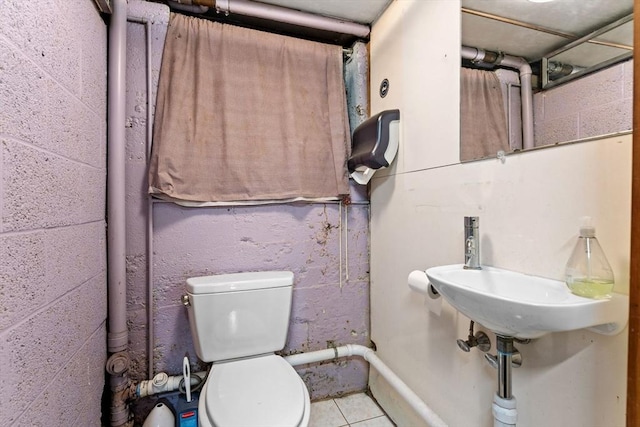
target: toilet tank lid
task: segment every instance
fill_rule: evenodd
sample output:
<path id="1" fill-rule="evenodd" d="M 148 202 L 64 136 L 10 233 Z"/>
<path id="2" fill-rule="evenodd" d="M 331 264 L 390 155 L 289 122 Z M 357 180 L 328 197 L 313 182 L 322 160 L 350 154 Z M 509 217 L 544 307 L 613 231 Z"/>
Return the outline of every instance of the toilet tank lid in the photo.
<path id="1" fill-rule="evenodd" d="M 187 279 L 187 291 L 192 294 L 203 294 L 254 290 L 274 288 L 292 286 L 294 276 L 292 272 L 288 271 L 264 271 L 262 272 L 247 272 L 197 277 Z"/>

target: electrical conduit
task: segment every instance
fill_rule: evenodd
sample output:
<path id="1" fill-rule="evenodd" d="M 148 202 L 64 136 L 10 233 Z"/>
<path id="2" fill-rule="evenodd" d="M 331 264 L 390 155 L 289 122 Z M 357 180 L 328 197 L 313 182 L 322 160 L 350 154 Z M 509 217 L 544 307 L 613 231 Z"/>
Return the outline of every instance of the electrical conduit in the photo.
<path id="1" fill-rule="evenodd" d="M 384 363 L 375 353 L 372 349 L 361 345 L 355 345 L 349 344 L 347 345 L 329 349 L 292 355 L 283 358 L 293 366 L 295 366 L 330 360 L 343 357 L 358 356 L 363 357 L 394 389 L 430 427 L 447 427 L 443 420 L 430 408 L 389 368 Z"/>
<path id="2" fill-rule="evenodd" d="M 520 75 L 522 114 L 523 149 L 534 148 L 533 119 L 533 94 L 531 82 L 532 80 L 532 71 L 530 66 L 524 58 L 507 55 L 503 55 L 495 52 L 491 52 L 476 48 L 462 46 L 461 51 L 462 58 L 475 62 L 479 62 L 517 69 Z"/>

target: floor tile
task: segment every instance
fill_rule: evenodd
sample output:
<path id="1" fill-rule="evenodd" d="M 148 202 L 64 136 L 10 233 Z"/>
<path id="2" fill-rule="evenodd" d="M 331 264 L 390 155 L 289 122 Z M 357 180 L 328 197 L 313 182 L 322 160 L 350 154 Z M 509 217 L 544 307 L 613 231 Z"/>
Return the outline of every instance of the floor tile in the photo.
<path id="1" fill-rule="evenodd" d="M 385 416 L 381 416 L 363 421 L 350 424 L 351 427 L 395 427 L 395 424 L 391 421 Z"/>
<path id="2" fill-rule="evenodd" d="M 332 399 L 321 401 L 311 403 L 309 427 L 341 427 L 347 425 L 347 421 L 343 416 L 335 402 Z"/>
<path id="3" fill-rule="evenodd" d="M 335 399 L 335 401 L 343 415 L 349 423 L 353 423 L 370 419 L 385 415 L 383 411 L 378 406 L 370 397 L 363 393 L 359 393 Z"/>

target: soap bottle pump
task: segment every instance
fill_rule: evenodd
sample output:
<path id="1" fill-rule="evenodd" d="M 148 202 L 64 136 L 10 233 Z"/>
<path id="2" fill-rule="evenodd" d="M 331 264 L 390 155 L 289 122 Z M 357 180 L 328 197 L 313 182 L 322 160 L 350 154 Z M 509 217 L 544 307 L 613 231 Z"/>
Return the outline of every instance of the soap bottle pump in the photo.
<path id="1" fill-rule="evenodd" d="M 583 217 L 580 229 L 580 235 L 566 266 L 566 283 L 573 293 L 580 296 L 591 298 L 600 299 L 609 297 L 613 289 L 614 281 L 614 276 L 609 263 L 598 241 L 595 236 L 595 227 L 593 226 L 589 217 Z"/>

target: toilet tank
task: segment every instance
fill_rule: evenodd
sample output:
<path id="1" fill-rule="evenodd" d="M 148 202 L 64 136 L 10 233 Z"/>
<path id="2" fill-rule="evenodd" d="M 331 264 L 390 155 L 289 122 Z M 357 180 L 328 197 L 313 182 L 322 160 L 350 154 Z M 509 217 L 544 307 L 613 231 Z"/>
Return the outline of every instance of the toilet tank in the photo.
<path id="1" fill-rule="evenodd" d="M 229 274 L 189 278 L 186 285 L 189 302 L 187 309 L 193 340 L 198 357 L 205 362 L 211 362 L 274 352 L 282 349 L 286 341 L 290 317 L 293 282 L 293 273 L 289 271 L 268 271 Z"/>

